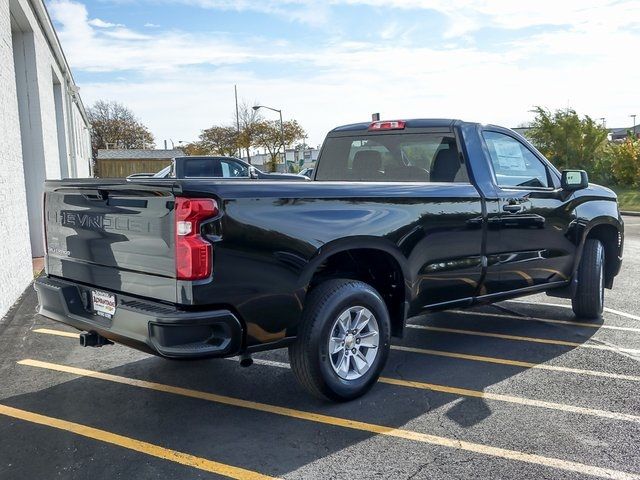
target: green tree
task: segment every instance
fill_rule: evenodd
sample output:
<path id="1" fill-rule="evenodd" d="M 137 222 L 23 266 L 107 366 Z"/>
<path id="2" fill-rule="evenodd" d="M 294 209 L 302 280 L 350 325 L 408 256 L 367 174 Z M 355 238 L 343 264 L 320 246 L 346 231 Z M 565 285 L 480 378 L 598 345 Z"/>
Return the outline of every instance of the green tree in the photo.
<path id="1" fill-rule="evenodd" d="M 612 142 L 606 147 L 602 162 L 605 162 L 610 172 L 612 183 L 623 186 L 640 186 L 640 140 L 635 139 L 630 135 L 622 142 Z"/>
<path id="2" fill-rule="evenodd" d="M 539 150 L 559 169 L 568 168 L 586 169 L 589 173 L 598 173 L 598 162 L 602 155 L 607 142 L 608 131 L 587 115 L 581 119 L 573 109 L 557 110 L 553 113 L 537 105 L 535 109 L 536 117 L 526 135 Z"/>
<path id="3" fill-rule="evenodd" d="M 273 171 L 278 161 L 278 157 L 282 151 L 282 133 L 279 120 L 258 121 L 254 126 L 254 137 L 255 141 L 254 146 L 265 148 L 270 157 L 269 170 Z M 284 135 L 284 146 L 290 145 L 305 137 L 306 133 L 296 120 L 284 121 L 282 127 Z"/>
<path id="4" fill-rule="evenodd" d="M 87 111 L 88 118 L 91 125 L 91 140 L 93 156 L 96 157 L 98 149 L 111 148 L 121 148 L 125 149 L 140 148 L 155 148 L 154 138 L 148 128 L 139 121 L 132 111 L 122 104 L 114 101 L 97 100 Z"/>
<path id="5" fill-rule="evenodd" d="M 213 126 L 203 130 L 199 136 L 199 149 L 210 154 L 228 156 L 236 156 L 238 148 L 238 134 L 236 128 L 232 126 Z"/>
<path id="6" fill-rule="evenodd" d="M 191 142 L 184 145 L 180 147 L 183 151 L 185 155 L 192 156 L 207 155 L 211 154 L 201 142 L 197 141 L 195 142 Z"/>

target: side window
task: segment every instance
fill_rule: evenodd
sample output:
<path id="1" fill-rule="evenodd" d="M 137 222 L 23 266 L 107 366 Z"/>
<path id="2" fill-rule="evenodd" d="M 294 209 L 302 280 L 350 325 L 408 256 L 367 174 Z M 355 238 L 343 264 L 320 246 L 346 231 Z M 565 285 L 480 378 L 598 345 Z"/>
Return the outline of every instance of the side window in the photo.
<path id="1" fill-rule="evenodd" d="M 245 165 L 229 160 L 221 160 L 220 162 L 222 173 L 222 178 L 229 178 L 248 177 L 249 175 L 248 169 Z"/>
<path id="2" fill-rule="evenodd" d="M 216 160 L 213 159 L 192 158 L 194 159 L 186 159 L 182 160 L 184 163 L 184 177 L 188 178 L 211 177 L 215 177 Z"/>
<path id="3" fill-rule="evenodd" d="M 501 186 L 548 187 L 549 183 L 548 171 L 546 166 L 524 145 L 516 139 L 502 133 L 486 131 L 483 135 L 488 148 L 496 177 L 497 184 Z"/>

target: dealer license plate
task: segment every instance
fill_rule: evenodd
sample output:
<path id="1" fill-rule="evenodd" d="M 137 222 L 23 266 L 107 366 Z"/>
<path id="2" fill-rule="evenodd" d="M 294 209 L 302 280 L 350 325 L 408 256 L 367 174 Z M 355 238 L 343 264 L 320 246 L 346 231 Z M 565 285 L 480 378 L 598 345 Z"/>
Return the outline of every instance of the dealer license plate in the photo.
<path id="1" fill-rule="evenodd" d="M 92 303 L 94 312 L 98 315 L 108 318 L 112 318 L 115 312 L 116 308 L 116 300 L 115 295 L 105 292 L 94 290 L 91 291 L 92 297 Z"/>

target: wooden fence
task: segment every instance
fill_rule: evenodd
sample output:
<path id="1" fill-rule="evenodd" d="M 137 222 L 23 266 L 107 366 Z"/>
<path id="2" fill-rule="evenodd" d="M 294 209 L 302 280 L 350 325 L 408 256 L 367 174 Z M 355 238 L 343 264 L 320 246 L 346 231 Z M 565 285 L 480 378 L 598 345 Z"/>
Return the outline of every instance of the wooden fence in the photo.
<path id="1" fill-rule="evenodd" d="M 95 176 L 102 178 L 123 178 L 135 173 L 155 173 L 161 170 L 171 164 L 171 159 L 147 159 L 143 160 L 135 159 L 97 159 L 95 165 Z"/>

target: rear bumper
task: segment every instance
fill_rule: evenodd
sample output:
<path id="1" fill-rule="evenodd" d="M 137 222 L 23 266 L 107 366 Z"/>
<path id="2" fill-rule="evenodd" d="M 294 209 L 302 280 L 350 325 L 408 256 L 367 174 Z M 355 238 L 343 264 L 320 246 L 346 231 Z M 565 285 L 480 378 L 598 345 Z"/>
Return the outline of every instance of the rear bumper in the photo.
<path id="1" fill-rule="evenodd" d="M 229 310 L 193 311 L 180 310 L 157 302 L 144 301 L 116 293 L 117 305 L 113 318 L 106 318 L 92 313 L 90 302 L 90 287 L 52 277 L 41 277 L 35 280 L 34 287 L 38 295 L 39 303 L 39 314 L 84 331 L 93 331 L 110 340 L 147 352 L 170 358 L 194 358 L 231 356 L 240 352 L 243 336 L 243 329 L 238 319 Z"/>

